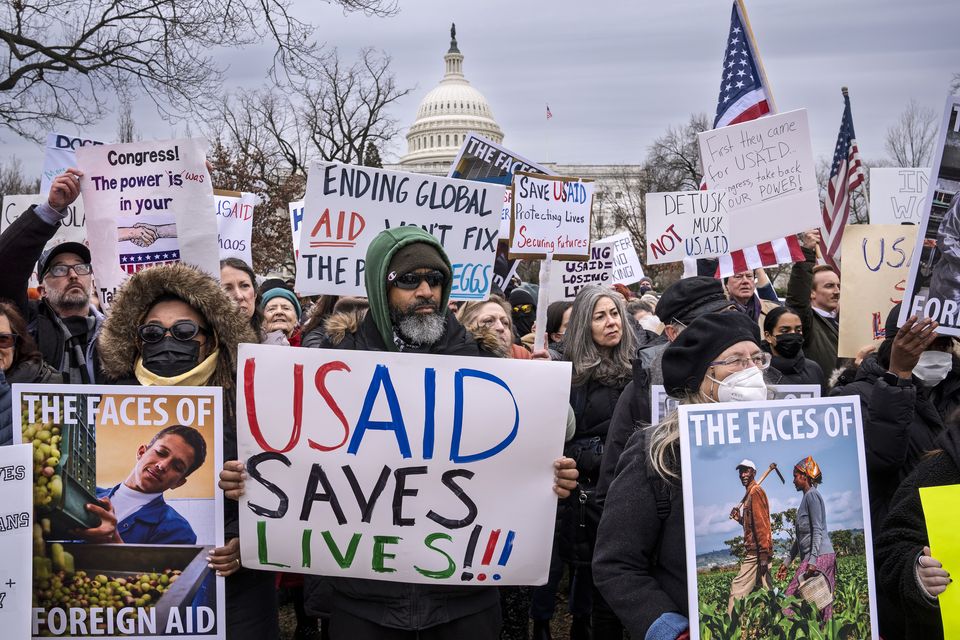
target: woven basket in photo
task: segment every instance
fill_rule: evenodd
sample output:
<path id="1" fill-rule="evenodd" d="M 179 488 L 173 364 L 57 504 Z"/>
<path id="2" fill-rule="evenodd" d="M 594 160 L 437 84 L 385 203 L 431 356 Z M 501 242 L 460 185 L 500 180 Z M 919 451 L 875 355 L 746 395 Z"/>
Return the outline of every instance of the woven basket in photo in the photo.
<path id="1" fill-rule="evenodd" d="M 807 579 L 800 578 L 798 590 L 800 597 L 817 607 L 817 609 L 821 611 L 832 604 L 834 597 L 826 577 L 821 573 L 817 573 L 816 575 Z"/>

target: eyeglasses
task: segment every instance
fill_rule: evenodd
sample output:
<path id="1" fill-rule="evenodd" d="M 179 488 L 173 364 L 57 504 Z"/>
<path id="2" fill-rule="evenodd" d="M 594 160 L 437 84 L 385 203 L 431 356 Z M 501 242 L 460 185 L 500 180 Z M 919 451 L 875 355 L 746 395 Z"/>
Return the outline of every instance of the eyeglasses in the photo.
<path id="1" fill-rule="evenodd" d="M 50 275 L 54 277 L 63 277 L 68 275 L 71 269 L 75 272 L 77 276 L 81 276 L 90 275 L 93 271 L 92 265 L 88 263 L 73 264 L 75 265 L 59 264 L 54 265 L 47 270 L 45 275 Z"/>
<path id="2" fill-rule="evenodd" d="M 137 330 L 139 336 L 142 341 L 146 343 L 156 343 L 161 341 L 168 333 L 175 339 L 182 342 L 186 342 L 191 340 L 201 333 L 205 335 L 209 335 L 209 331 L 190 320 L 182 320 L 176 322 L 169 328 L 157 323 L 152 323 L 139 326 Z"/>
<path id="3" fill-rule="evenodd" d="M 398 288 L 406 290 L 416 290 L 420 285 L 425 280 L 430 288 L 444 286 L 446 278 L 440 271 L 434 270 L 420 273 L 410 272 L 396 277 L 389 283 Z"/>
<path id="4" fill-rule="evenodd" d="M 15 346 L 18 339 L 18 334 L 12 333 L 0 333 L 0 348 L 9 348 Z"/>
<path id="5" fill-rule="evenodd" d="M 531 313 L 534 309 L 534 305 L 528 303 L 514 306 L 513 305 L 512 309 L 514 313 Z"/>
<path id="6" fill-rule="evenodd" d="M 744 369 L 750 366 L 755 366 L 762 370 L 767 369 L 771 362 L 772 357 L 770 353 L 764 352 L 759 352 L 748 358 L 743 357 L 733 356 L 724 360 L 709 362 L 710 366 L 715 366 L 736 367 L 740 369 Z"/>

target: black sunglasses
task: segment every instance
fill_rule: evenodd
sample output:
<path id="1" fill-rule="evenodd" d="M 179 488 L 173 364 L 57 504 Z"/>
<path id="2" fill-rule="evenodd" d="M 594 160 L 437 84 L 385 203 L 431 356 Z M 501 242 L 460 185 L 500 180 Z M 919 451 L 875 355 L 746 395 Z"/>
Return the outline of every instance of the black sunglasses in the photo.
<path id="1" fill-rule="evenodd" d="M 421 273 L 411 272 L 397 276 L 391 281 L 392 285 L 405 290 L 415 290 L 420 286 L 421 282 L 426 281 L 429 287 L 441 287 L 445 282 L 445 275 L 439 271 L 434 270 Z"/>
<path id="2" fill-rule="evenodd" d="M 15 346 L 18 338 L 18 334 L 12 333 L 0 333 L 0 348 L 9 348 Z"/>
<path id="3" fill-rule="evenodd" d="M 209 335 L 209 331 L 190 320 L 182 320 L 176 322 L 168 328 L 156 323 L 152 323 L 139 326 L 137 330 L 139 336 L 142 341 L 146 343 L 156 343 L 162 340 L 168 332 L 175 339 L 182 342 L 193 340 L 200 332 L 205 335 Z"/>

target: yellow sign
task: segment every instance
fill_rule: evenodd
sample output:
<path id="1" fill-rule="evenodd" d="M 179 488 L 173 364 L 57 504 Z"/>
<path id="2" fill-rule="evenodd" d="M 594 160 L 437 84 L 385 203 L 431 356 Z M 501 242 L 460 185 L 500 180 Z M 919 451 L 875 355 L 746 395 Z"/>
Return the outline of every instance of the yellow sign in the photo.
<path id="1" fill-rule="evenodd" d="M 944 569 L 952 575 L 960 575 L 960 518 L 957 514 L 956 506 L 960 500 L 960 484 L 944 486 L 923 487 L 919 489 L 932 557 L 940 561 Z M 945 640 L 960 639 L 960 588 L 948 585 L 945 591 L 938 597 L 943 625 Z"/>

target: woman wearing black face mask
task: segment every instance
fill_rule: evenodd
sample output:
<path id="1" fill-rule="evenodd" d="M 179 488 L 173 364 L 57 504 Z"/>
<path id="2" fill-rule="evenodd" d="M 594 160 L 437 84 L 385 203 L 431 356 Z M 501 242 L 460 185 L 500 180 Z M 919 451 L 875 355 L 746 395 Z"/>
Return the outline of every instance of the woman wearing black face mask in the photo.
<path id="1" fill-rule="evenodd" d="M 762 348 L 773 355 L 771 367 L 783 376 L 775 383 L 780 384 L 815 384 L 820 386 L 822 395 L 827 393 L 826 381 L 821 367 L 814 361 L 804 357 L 802 350 L 803 340 L 801 318 L 786 307 L 775 307 L 768 312 L 764 321 L 764 339 Z"/>

